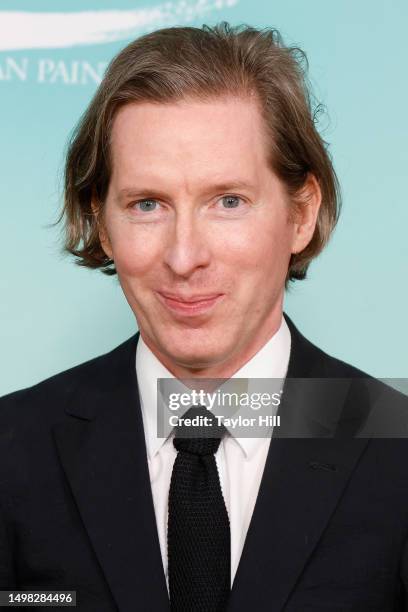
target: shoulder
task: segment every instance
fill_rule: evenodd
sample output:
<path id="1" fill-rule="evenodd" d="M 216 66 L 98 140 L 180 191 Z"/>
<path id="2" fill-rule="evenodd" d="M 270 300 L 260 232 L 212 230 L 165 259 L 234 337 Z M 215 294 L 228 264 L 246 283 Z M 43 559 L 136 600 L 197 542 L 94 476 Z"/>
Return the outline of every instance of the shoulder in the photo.
<path id="1" fill-rule="evenodd" d="M 285 319 L 289 328 L 291 337 L 291 351 L 288 372 L 288 376 L 303 378 L 309 377 L 322 378 L 370 378 L 369 374 L 350 364 L 329 354 L 314 344 L 303 335 L 295 325 L 291 319 L 285 314 Z"/>
<path id="2" fill-rule="evenodd" d="M 131 358 L 136 346 L 138 333 L 109 352 L 91 359 L 48 378 L 34 385 L 8 394 L 0 398 L 0 431 L 8 423 L 20 424 L 20 422 L 35 427 L 40 416 L 42 421 L 47 418 L 58 419 L 58 415 L 62 415 L 67 403 L 81 385 L 88 385 L 102 386 L 113 376 L 123 360 Z"/>
<path id="3" fill-rule="evenodd" d="M 285 317 L 291 333 L 292 345 L 288 373 L 289 377 L 302 380 L 312 378 L 324 395 L 329 392 L 329 396 L 335 399 L 341 389 L 347 389 L 342 416 L 344 420 L 359 420 L 363 431 L 378 437 L 408 437 L 408 397 L 391 386 L 392 381 L 383 381 L 352 365 L 327 353 L 304 337 L 286 314 Z"/>

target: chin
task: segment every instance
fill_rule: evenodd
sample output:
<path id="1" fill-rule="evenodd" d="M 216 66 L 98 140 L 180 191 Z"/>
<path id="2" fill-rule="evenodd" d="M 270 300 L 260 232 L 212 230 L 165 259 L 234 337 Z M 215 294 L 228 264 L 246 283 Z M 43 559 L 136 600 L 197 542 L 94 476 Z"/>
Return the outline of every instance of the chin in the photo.
<path id="1" fill-rule="evenodd" d="M 223 359 L 224 352 L 219 347 L 205 348 L 201 345 L 197 345 L 196 348 L 189 346 L 177 346 L 173 345 L 168 347 L 167 354 L 170 359 L 181 366 L 200 369 L 214 365 Z"/>
<path id="2" fill-rule="evenodd" d="M 173 362 L 181 366 L 198 369 L 214 365 L 222 361 L 228 353 L 228 347 L 219 345 L 219 339 L 204 338 L 200 335 L 194 339 L 190 334 L 184 334 L 180 336 L 176 333 L 172 338 L 167 337 L 165 341 L 161 345 L 161 351 Z"/>

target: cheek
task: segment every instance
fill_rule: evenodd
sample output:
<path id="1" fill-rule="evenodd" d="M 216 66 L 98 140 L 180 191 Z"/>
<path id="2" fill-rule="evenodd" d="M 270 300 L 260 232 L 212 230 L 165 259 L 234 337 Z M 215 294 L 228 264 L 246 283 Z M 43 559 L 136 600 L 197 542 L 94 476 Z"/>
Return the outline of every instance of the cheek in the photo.
<path id="1" fill-rule="evenodd" d="M 274 219 L 264 219 L 262 222 L 245 226 L 237 227 L 235 231 L 231 230 L 225 233 L 220 250 L 220 259 L 224 261 L 230 266 L 241 272 L 246 271 L 256 277 L 261 278 L 268 275 L 273 271 L 279 274 L 281 270 L 285 276 L 291 252 L 291 246 L 292 232 L 290 224 L 284 219 L 279 220 Z"/>
<path id="2" fill-rule="evenodd" d="M 123 276 L 139 277 L 144 276 L 150 271 L 154 270 L 155 264 L 160 258 L 162 241 L 157 232 L 146 231 L 140 227 L 130 226 L 126 227 L 124 223 L 123 227 L 114 226 L 111 230 L 110 239 L 116 268 L 119 274 Z"/>

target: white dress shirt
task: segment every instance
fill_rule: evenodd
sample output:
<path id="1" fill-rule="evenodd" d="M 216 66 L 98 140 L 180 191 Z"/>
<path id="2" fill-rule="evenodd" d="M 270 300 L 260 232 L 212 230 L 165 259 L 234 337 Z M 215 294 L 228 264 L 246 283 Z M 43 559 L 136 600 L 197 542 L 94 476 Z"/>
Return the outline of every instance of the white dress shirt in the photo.
<path id="1" fill-rule="evenodd" d="M 215 455 L 222 490 L 230 522 L 231 548 L 231 587 L 237 569 L 257 497 L 271 438 L 237 438 L 231 428 L 223 438 Z M 157 378 L 175 378 L 149 349 L 140 335 L 136 352 L 136 369 L 146 444 L 150 479 L 158 533 L 165 576 L 168 585 L 167 554 L 167 531 L 168 495 L 173 465 L 177 452 L 173 445 L 173 433 L 166 438 L 157 438 Z M 277 378 L 283 380 L 286 376 L 290 352 L 291 338 L 289 329 L 283 316 L 280 327 L 276 334 L 231 378 Z"/>

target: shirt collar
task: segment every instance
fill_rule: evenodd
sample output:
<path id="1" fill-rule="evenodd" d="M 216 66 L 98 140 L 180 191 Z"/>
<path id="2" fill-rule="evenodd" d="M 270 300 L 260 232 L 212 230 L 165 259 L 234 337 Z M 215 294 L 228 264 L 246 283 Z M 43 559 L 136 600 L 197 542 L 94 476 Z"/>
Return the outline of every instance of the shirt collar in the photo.
<path id="1" fill-rule="evenodd" d="M 167 439 L 157 437 L 157 378 L 175 378 L 158 359 L 145 343 L 140 335 L 137 345 L 136 354 L 136 370 L 148 458 L 151 459 L 160 449 Z M 285 379 L 289 361 L 291 342 L 291 334 L 283 316 L 279 329 L 254 356 L 237 371 L 231 378 L 249 378 L 249 386 L 248 391 L 250 391 L 251 379 L 262 378 L 274 378 Z M 228 433 L 237 443 L 248 459 L 252 456 L 262 443 L 262 439 L 256 438 L 240 438 L 235 436 L 232 428 Z"/>

